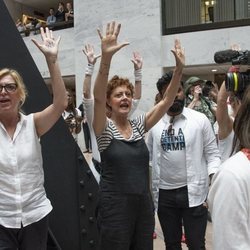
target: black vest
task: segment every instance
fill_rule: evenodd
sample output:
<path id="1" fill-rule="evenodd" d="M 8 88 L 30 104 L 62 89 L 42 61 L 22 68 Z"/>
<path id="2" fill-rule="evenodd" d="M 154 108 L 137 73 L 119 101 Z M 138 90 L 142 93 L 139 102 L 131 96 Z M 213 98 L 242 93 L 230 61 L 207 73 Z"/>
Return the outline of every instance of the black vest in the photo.
<path id="1" fill-rule="evenodd" d="M 130 194 L 144 194 L 149 192 L 149 153 L 146 145 L 144 139 L 141 139 L 137 141 L 128 141 L 118 140 L 113 138 L 108 148 L 104 150 L 101 154 L 101 174 L 100 187 L 101 191 L 125 193 Z"/>

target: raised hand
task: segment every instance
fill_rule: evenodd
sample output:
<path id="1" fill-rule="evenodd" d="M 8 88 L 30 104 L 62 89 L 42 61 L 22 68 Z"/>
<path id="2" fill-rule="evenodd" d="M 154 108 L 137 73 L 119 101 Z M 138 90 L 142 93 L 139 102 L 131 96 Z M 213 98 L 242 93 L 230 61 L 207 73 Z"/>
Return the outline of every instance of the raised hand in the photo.
<path id="1" fill-rule="evenodd" d="M 170 51 L 174 54 L 176 62 L 176 66 L 182 68 L 185 66 L 185 54 L 183 46 L 182 48 L 181 45 L 180 41 L 179 39 L 175 39 L 174 49 Z"/>
<path id="2" fill-rule="evenodd" d="M 56 61 L 58 53 L 58 49 L 60 40 L 60 37 L 58 37 L 56 41 L 54 37 L 53 36 L 53 32 L 46 27 L 45 30 L 41 26 L 40 30 L 41 34 L 42 42 L 38 42 L 37 40 L 33 39 L 32 40 L 34 43 L 40 50 L 45 56 L 47 60 L 51 60 L 54 62 Z"/>
<path id="3" fill-rule="evenodd" d="M 100 53 L 99 55 L 95 55 L 94 52 L 94 46 L 90 44 L 87 44 L 83 50 L 83 52 L 86 56 L 89 64 L 90 64 L 94 65 L 99 57 L 101 57 Z"/>
<path id="4" fill-rule="evenodd" d="M 133 52 L 133 58 L 131 60 L 134 65 L 134 69 L 137 70 L 142 68 L 143 62 L 142 58 L 139 52 Z"/>
<path id="5" fill-rule="evenodd" d="M 97 30 L 101 41 L 102 56 L 106 56 L 111 58 L 113 55 L 123 47 L 128 45 L 129 44 L 128 42 L 118 43 L 117 40 L 120 30 L 121 26 L 121 24 L 116 24 L 116 22 L 114 21 L 112 22 L 107 24 L 106 27 L 106 33 L 104 36 L 101 32 L 100 29 Z"/>

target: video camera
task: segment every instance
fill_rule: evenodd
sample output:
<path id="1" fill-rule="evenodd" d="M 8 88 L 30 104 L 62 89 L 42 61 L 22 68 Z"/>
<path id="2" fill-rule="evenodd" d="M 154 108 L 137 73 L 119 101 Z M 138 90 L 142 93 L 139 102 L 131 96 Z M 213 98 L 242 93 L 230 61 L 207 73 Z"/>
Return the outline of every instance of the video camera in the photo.
<path id="1" fill-rule="evenodd" d="M 229 50 L 225 50 L 223 51 L 219 51 L 214 54 L 214 61 L 217 63 L 225 63 L 229 62 L 233 65 L 250 65 L 250 51 L 247 50 L 243 51 Z M 249 71 L 242 73 L 244 72 L 240 72 L 234 71 L 236 72 L 228 72 L 226 75 L 225 84 L 227 91 L 232 91 L 236 93 L 241 95 L 245 90 L 250 83 L 250 73 Z"/>

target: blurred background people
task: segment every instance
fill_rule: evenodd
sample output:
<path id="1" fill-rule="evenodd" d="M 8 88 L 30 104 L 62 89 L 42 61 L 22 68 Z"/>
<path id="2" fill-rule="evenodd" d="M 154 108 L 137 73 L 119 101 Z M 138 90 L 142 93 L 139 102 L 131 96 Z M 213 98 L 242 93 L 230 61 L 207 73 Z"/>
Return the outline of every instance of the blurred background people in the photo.
<path id="1" fill-rule="evenodd" d="M 216 120 L 215 113 L 216 111 L 214 110 L 210 100 L 205 98 L 204 97 L 202 93 L 202 89 L 205 81 L 195 76 L 191 76 L 185 83 L 186 104 L 186 107 L 193 109 L 206 115 L 210 122 L 212 126 L 213 126 Z"/>
<path id="2" fill-rule="evenodd" d="M 59 2 L 58 4 L 58 8 L 55 14 L 56 20 L 56 22 L 64 22 L 65 20 L 65 11 L 64 4 L 63 2 Z"/>
<path id="3" fill-rule="evenodd" d="M 82 117 L 81 112 L 75 105 L 75 100 L 73 92 L 71 89 L 67 89 L 66 93 L 67 95 L 68 100 L 68 104 L 62 115 L 63 115 L 63 117 L 68 126 L 71 133 L 76 142 L 77 142 L 77 135 L 81 132 L 82 122 Z"/>
<path id="4" fill-rule="evenodd" d="M 47 17 L 46 24 L 49 25 L 53 25 L 56 21 L 55 11 L 53 7 L 52 6 L 49 10 L 49 16 Z"/>
<path id="5" fill-rule="evenodd" d="M 72 5 L 69 1 L 66 5 L 67 12 L 66 10 L 65 15 L 65 21 L 73 20 L 74 18 L 74 13 Z"/>

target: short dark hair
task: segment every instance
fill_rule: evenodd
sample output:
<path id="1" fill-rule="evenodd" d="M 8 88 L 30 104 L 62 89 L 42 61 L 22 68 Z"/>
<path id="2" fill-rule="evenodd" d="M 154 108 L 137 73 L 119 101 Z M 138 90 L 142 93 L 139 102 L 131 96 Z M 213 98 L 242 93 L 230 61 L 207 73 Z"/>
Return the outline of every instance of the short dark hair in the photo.
<path id="1" fill-rule="evenodd" d="M 170 71 L 166 73 L 160 78 L 159 78 L 156 84 L 157 88 L 159 93 L 162 93 L 162 90 L 171 82 L 173 74 L 173 71 Z M 181 86 L 183 87 L 184 84 L 181 80 Z"/>
<path id="2" fill-rule="evenodd" d="M 159 93 L 161 93 L 165 86 L 169 84 L 172 78 L 173 73 L 174 72 L 170 71 L 166 73 L 160 78 L 159 78 L 156 84 L 157 88 Z"/>
<path id="3" fill-rule="evenodd" d="M 209 92 L 214 88 L 215 88 L 215 86 L 212 81 L 208 80 L 207 80 L 203 86 L 202 90 L 202 94 L 207 97 L 209 96 Z"/>

